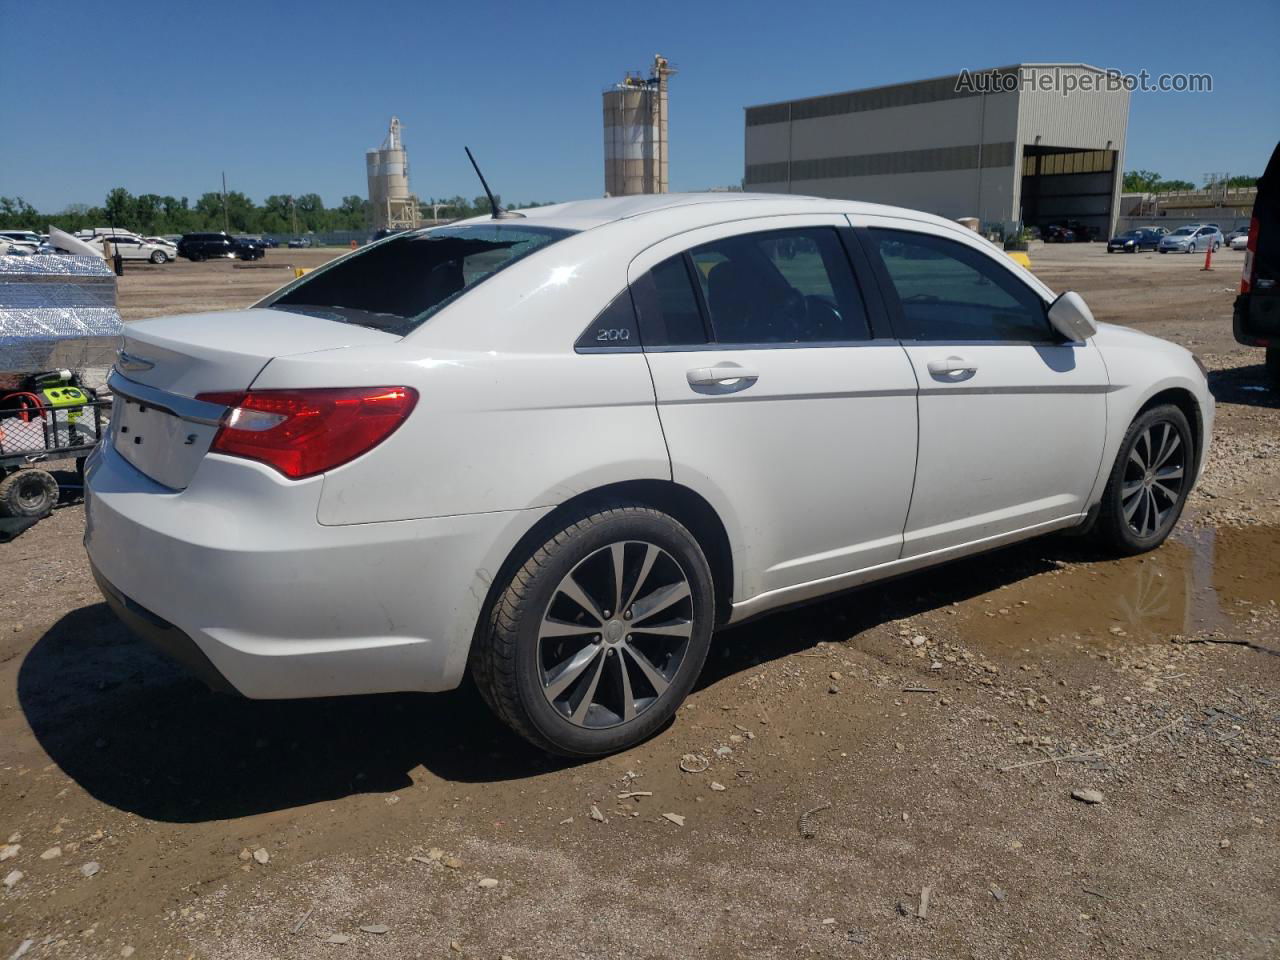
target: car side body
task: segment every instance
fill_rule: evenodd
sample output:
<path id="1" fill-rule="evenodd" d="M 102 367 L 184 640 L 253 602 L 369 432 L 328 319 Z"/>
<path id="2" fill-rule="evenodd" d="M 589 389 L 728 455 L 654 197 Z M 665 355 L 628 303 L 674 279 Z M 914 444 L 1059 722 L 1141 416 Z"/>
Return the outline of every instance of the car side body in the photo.
<path id="1" fill-rule="evenodd" d="M 620 497 L 672 515 L 696 538 L 710 565 L 718 625 L 1094 520 L 1130 423 L 1155 404 L 1175 405 L 1193 426 L 1188 484 L 1202 467 L 1215 413 L 1202 369 L 1186 349 L 1106 323 L 1077 343 L 1038 326 L 1024 338 L 946 340 L 909 335 L 912 324 L 961 329 L 929 293 L 903 294 L 933 264 L 961 264 L 973 299 L 1003 303 L 1006 289 L 1044 314 L 1056 295 L 992 244 L 952 222 L 912 210 L 814 198 L 710 194 L 619 198 L 536 208 L 509 222 L 479 219 L 456 225 L 567 231 L 551 245 L 488 276 L 402 336 L 306 307 L 307 277 L 249 310 L 148 320 L 128 325 L 113 384 L 119 399 L 173 413 L 165 448 L 152 456 L 117 433 L 89 461 L 86 547 L 104 590 L 123 609 L 188 638 L 188 659 L 206 675 L 252 698 L 452 689 L 462 681 L 488 609 L 540 537 L 587 504 Z M 373 450 L 317 475 L 291 480 L 264 462 L 207 451 L 226 424 L 226 408 L 197 398 L 227 391 L 297 391 L 394 385 L 417 396 L 411 414 Z M 696 322 L 683 343 L 653 277 L 679 263 L 695 293 L 751 314 L 751 298 L 719 293 L 717 250 L 763 237 L 776 261 L 808 290 L 815 264 L 841 259 L 837 309 L 810 293 L 802 310 L 841 332 L 818 342 L 699 342 Z M 362 248 L 308 275 L 312 280 L 386 244 L 409 243 L 428 231 Z"/>
<path id="2" fill-rule="evenodd" d="M 1157 250 L 1161 253 L 1177 252 L 1188 253 L 1197 253 L 1210 249 L 1217 251 L 1223 244 L 1223 236 L 1216 225 L 1187 225 L 1161 237 Z"/>
<path id="3" fill-rule="evenodd" d="M 193 261 L 201 261 L 211 259 L 226 259 L 257 260 L 266 255 L 264 249 L 254 244 L 245 242 L 224 233 L 196 233 L 184 235 L 177 243 L 176 248 L 179 255 Z"/>
<path id="4" fill-rule="evenodd" d="M 1151 229 L 1137 229 L 1124 232 L 1108 240 L 1107 247 L 1107 253 L 1122 252 L 1134 253 L 1144 250 L 1157 250 L 1162 236 Z"/>

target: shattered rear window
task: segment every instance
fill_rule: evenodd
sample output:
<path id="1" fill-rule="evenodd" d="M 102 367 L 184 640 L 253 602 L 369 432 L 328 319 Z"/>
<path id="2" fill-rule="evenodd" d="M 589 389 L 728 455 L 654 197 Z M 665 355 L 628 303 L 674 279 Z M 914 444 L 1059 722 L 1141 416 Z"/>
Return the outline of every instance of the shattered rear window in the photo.
<path id="1" fill-rule="evenodd" d="M 395 235 L 304 277 L 259 305 L 378 329 L 403 337 L 444 307 L 498 271 L 570 235 L 574 231 L 501 223 L 439 228 Z"/>

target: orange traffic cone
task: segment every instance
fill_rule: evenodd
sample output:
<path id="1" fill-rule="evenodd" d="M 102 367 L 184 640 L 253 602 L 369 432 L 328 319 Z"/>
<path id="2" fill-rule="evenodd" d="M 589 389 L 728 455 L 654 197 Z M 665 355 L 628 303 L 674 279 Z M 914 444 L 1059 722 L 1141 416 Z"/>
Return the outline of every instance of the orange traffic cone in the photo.
<path id="1" fill-rule="evenodd" d="M 1211 261 L 1213 249 L 1213 245 L 1211 242 L 1206 250 L 1204 266 L 1202 267 L 1202 271 L 1212 271 Z"/>

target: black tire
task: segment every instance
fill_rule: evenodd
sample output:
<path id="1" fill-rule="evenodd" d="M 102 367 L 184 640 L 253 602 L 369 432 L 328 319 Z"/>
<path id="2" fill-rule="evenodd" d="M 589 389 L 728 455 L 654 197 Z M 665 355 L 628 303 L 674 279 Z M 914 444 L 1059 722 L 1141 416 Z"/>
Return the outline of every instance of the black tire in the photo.
<path id="1" fill-rule="evenodd" d="M 1145 411 L 1134 420 L 1125 434 L 1103 494 L 1095 533 L 1106 548 L 1119 555 L 1133 555 L 1154 549 L 1162 544 L 1179 520 L 1199 462 L 1192 431 L 1185 415 L 1178 407 L 1166 404 Z M 1173 480 L 1161 477 L 1161 473 L 1172 470 L 1175 463 L 1180 470 L 1176 494 L 1172 499 L 1167 495 Z M 1177 446 L 1164 461 L 1160 459 L 1165 443 L 1173 444 L 1172 434 L 1177 436 Z M 1142 460 L 1157 462 L 1154 470 L 1142 467 Z M 1173 432 L 1164 440 L 1166 427 Z"/>
<path id="2" fill-rule="evenodd" d="M 43 470 L 31 468 L 17 470 L 0 480 L 0 515 L 11 517 L 42 517 L 50 513 L 58 500 L 59 490 L 57 482 L 51 474 Z"/>
<path id="3" fill-rule="evenodd" d="M 508 726 L 535 746 L 553 754 L 582 758 L 614 753 L 644 741 L 668 722 L 694 685 L 705 661 L 713 627 L 715 604 L 710 568 L 697 541 L 683 525 L 658 510 L 630 502 L 615 502 L 585 509 L 532 553 L 497 596 L 471 651 L 471 673 L 485 701 Z M 647 586 L 675 573 L 677 583 L 688 583 L 688 596 L 674 605 L 689 633 L 687 642 L 657 638 L 668 654 L 644 660 L 646 665 L 673 670 L 663 690 L 648 682 L 633 652 L 632 636 L 603 636 L 539 640 L 545 617 L 564 622 L 564 602 L 577 611 L 578 630 L 595 619 L 585 606 L 569 601 L 561 588 L 569 574 L 589 566 L 620 542 L 631 562 L 654 546 L 661 557 L 645 570 L 646 579 L 628 569 L 630 593 L 637 609 Z M 591 694 L 585 713 L 597 721 L 595 729 L 573 721 L 543 688 L 555 682 L 546 676 L 547 663 L 567 663 L 586 654 L 592 658 L 588 667 L 566 689 L 566 703 L 578 695 L 577 707 Z M 630 720 L 595 704 L 598 689 L 600 700 L 627 690 L 636 713 Z M 620 628 L 645 633 L 638 625 L 647 618 L 637 614 L 635 622 Z M 615 617 L 598 629 L 604 631 L 619 623 L 618 611 L 604 610 Z M 610 590 L 617 579 L 603 567 Z M 634 693 L 643 692 L 648 703 L 641 706 Z M 550 662 L 544 658 L 544 642 L 554 656 Z"/>
<path id="4" fill-rule="evenodd" d="M 205 255 L 201 252 L 193 252 L 190 256 L 191 262 L 200 262 L 205 259 Z"/>
<path id="5" fill-rule="evenodd" d="M 1275 387 L 1280 389 L 1280 347 L 1269 347 L 1266 349 L 1265 362 L 1266 370 L 1271 383 Z"/>

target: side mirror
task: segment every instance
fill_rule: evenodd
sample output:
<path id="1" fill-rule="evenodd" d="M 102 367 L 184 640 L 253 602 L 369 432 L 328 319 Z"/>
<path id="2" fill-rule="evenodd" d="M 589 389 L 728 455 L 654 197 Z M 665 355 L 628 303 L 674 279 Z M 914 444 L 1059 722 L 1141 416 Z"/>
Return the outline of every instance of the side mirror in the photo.
<path id="1" fill-rule="evenodd" d="M 1097 333 L 1097 324 L 1088 306 L 1082 297 L 1074 292 L 1064 292 L 1052 303 L 1047 312 L 1047 317 L 1052 327 L 1069 341 L 1082 342 Z"/>

